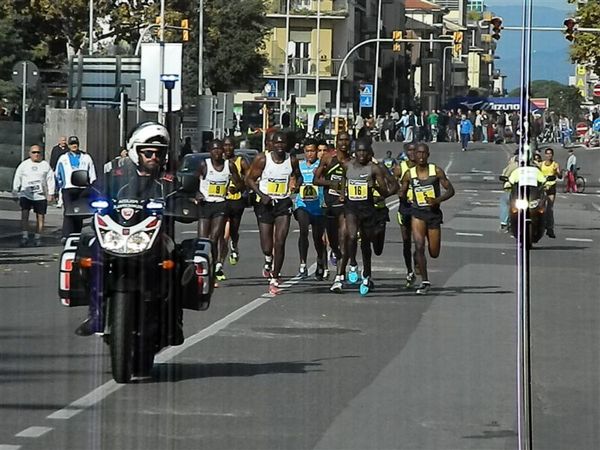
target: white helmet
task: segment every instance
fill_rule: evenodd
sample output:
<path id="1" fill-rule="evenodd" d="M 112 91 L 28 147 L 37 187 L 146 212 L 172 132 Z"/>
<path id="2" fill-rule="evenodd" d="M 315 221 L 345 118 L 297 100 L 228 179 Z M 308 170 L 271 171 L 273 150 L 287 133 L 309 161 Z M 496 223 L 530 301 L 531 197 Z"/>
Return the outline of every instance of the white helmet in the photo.
<path id="1" fill-rule="evenodd" d="M 138 124 L 131 132 L 128 137 L 127 144 L 128 156 L 135 165 L 139 165 L 139 158 L 138 149 L 145 147 L 151 147 L 165 150 L 165 159 L 167 153 L 170 140 L 169 133 L 165 126 L 156 122 L 149 121 Z"/>

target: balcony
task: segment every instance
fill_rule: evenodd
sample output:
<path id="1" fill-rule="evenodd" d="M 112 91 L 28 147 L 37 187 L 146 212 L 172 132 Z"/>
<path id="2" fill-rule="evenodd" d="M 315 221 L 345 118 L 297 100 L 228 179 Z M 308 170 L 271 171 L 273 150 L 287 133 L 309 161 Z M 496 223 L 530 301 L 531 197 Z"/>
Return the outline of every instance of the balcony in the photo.
<path id="1" fill-rule="evenodd" d="M 316 61 L 310 58 L 289 58 L 288 72 L 288 76 L 299 78 L 312 78 L 316 77 Z M 325 78 L 332 78 L 337 76 L 341 66 L 342 59 L 322 59 L 320 63 L 320 77 Z M 280 59 L 275 59 L 271 60 L 270 64 L 265 70 L 265 75 L 274 76 L 285 76 L 285 58 Z M 345 78 L 348 74 L 348 65 L 344 67 L 343 77 Z"/>
<path id="2" fill-rule="evenodd" d="M 320 14 L 322 19 L 342 19 L 348 16 L 349 6 L 349 0 L 318 0 L 322 2 Z M 316 19 L 317 13 L 317 0 L 290 0 L 290 17 L 295 19 L 300 18 L 305 18 Z M 287 0 L 273 0 L 267 12 L 267 16 L 273 18 L 278 18 L 285 17 L 287 8 Z"/>

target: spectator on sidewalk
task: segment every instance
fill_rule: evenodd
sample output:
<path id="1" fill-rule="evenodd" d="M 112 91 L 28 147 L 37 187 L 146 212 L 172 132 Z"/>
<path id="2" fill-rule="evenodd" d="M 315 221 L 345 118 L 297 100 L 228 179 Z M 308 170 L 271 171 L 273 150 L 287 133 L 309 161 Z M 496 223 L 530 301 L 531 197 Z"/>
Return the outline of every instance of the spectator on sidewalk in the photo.
<path id="1" fill-rule="evenodd" d="M 25 247 L 29 242 L 29 214 L 32 209 L 36 215 L 36 225 L 34 237 L 34 245 L 37 247 L 41 246 L 41 235 L 43 231 L 48 202 L 52 200 L 55 192 L 55 185 L 54 174 L 49 164 L 42 159 L 42 148 L 38 145 L 34 145 L 30 147 L 29 158 L 20 163 L 16 170 L 13 181 L 13 195 L 18 198 L 21 211 L 21 225 L 22 235 L 20 246 Z"/>
<path id="2" fill-rule="evenodd" d="M 86 188 L 74 186 L 71 182 L 71 174 L 76 170 L 87 170 L 89 177 L 89 182 L 94 183 L 97 177 L 93 161 L 91 156 L 81 150 L 79 146 L 79 140 L 77 136 L 70 136 L 68 140 L 69 152 L 61 156 L 58 161 L 56 175 L 58 187 L 61 191 L 64 204 L 64 213 L 61 242 L 65 242 L 67 237 L 72 233 L 80 233 L 83 225 L 83 219 L 76 217 L 71 217 L 67 215 L 79 198 L 85 194 Z"/>
<path id="3" fill-rule="evenodd" d="M 49 164 L 53 172 L 56 173 L 56 168 L 58 160 L 61 156 L 69 151 L 67 144 L 67 140 L 66 136 L 61 136 L 58 141 L 57 145 L 52 148 L 50 155 L 50 160 Z M 59 191 L 59 195 L 57 196 L 56 205 L 57 208 L 61 208 L 63 203 L 62 198 Z"/>
<path id="4" fill-rule="evenodd" d="M 462 151 L 466 151 L 468 146 L 469 141 L 473 132 L 473 125 L 471 121 L 467 117 L 465 114 L 463 114 L 459 125 L 460 131 L 460 138 L 462 147 Z"/>

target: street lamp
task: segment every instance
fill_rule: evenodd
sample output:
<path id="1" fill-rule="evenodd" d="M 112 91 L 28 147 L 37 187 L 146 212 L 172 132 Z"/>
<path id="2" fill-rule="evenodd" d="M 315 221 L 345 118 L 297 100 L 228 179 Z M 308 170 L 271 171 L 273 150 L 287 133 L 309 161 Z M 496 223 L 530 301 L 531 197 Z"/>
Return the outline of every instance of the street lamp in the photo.
<path id="1" fill-rule="evenodd" d="M 376 121 L 377 119 L 377 104 L 378 90 L 379 68 L 380 42 L 381 34 L 381 22 L 382 4 L 382 0 L 378 0 L 378 4 L 377 27 L 375 65 L 375 71 L 373 97 L 373 116 Z"/>
<path id="2" fill-rule="evenodd" d="M 166 127 L 169 132 L 171 136 L 169 148 L 169 165 L 174 165 L 177 158 L 174 151 L 175 147 L 174 146 L 175 139 L 173 139 L 173 135 L 172 110 L 172 92 L 175 87 L 176 82 L 179 81 L 179 75 L 175 74 L 161 74 L 160 79 L 164 86 L 167 91 L 167 106 L 166 123 Z"/>
<path id="3" fill-rule="evenodd" d="M 93 0 L 89 0 L 89 29 L 88 31 L 89 35 L 88 44 L 89 42 L 88 53 L 90 55 L 92 55 L 93 51 L 93 23 L 94 19 L 93 4 Z"/>

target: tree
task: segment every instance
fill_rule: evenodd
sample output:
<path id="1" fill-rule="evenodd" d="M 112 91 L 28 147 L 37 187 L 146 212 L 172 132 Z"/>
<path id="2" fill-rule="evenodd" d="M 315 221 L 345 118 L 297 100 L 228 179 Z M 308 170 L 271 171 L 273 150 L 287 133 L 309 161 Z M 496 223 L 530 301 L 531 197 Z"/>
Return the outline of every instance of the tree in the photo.
<path id="1" fill-rule="evenodd" d="M 13 65 L 18 61 L 27 58 L 27 52 L 23 50 L 23 44 L 15 25 L 14 14 L 5 9 L 0 17 L 0 104 L 8 103 L 8 104 L 16 102 L 19 96 L 19 88 L 11 81 Z"/>
<path id="2" fill-rule="evenodd" d="M 576 32 L 575 37 L 570 49 L 570 57 L 573 62 L 584 65 L 595 72 L 600 74 L 600 34 L 596 33 L 590 33 Z M 576 0 L 568 0 L 569 3 L 578 3 L 577 18 L 577 26 L 583 28 L 597 28 L 600 21 L 600 3 L 596 1 L 583 3 Z"/>
<path id="3" fill-rule="evenodd" d="M 574 119 L 578 119 L 581 115 L 581 103 L 583 99 L 578 89 L 573 86 L 568 86 L 555 81 L 541 80 L 536 80 L 531 83 L 530 90 L 531 88 L 530 97 L 548 98 L 551 110 L 559 114 L 563 114 Z M 511 91 L 508 95 L 512 97 L 520 96 L 520 87 Z"/>

